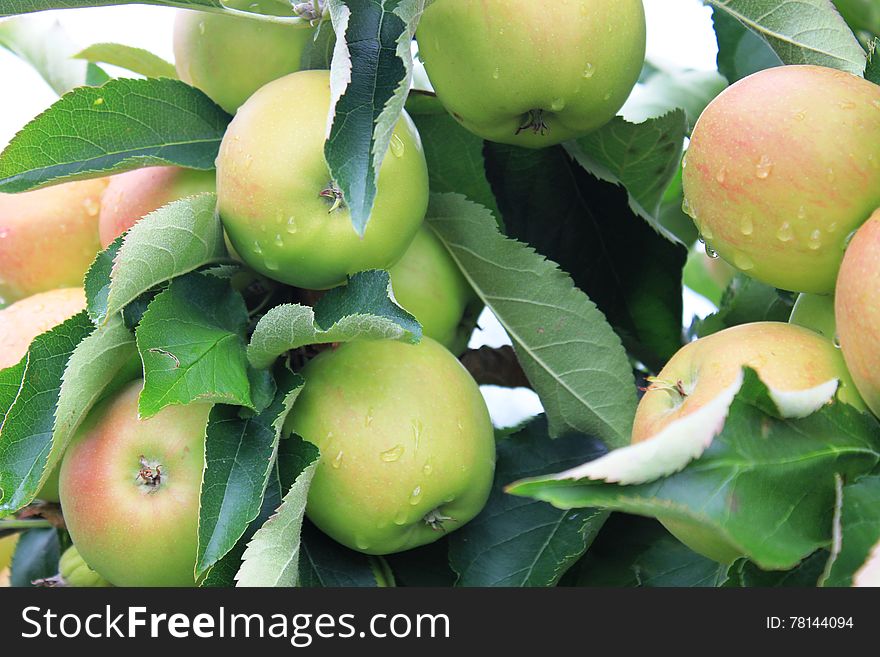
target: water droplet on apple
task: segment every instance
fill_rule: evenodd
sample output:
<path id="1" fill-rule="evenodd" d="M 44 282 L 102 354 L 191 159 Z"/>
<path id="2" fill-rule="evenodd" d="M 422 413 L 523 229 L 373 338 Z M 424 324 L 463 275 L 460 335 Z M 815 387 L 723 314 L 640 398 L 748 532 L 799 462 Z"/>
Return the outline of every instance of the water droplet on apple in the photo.
<path id="1" fill-rule="evenodd" d="M 718 252 L 710 245 L 706 242 L 705 249 L 706 255 L 711 259 L 717 259 L 719 256 Z"/>
<path id="2" fill-rule="evenodd" d="M 398 444 L 393 447 L 381 453 L 380 456 L 381 460 L 385 462 L 394 462 L 398 461 L 403 454 L 405 450 L 404 446 L 402 444 Z"/>
<path id="3" fill-rule="evenodd" d="M 286 230 L 287 234 L 295 234 L 298 230 L 295 217 L 294 216 L 290 216 L 287 221 Z"/>
<path id="4" fill-rule="evenodd" d="M 734 255 L 734 263 L 736 267 L 742 271 L 748 271 L 754 268 L 754 264 L 750 257 L 744 253 L 736 252 Z"/>
<path id="5" fill-rule="evenodd" d="M 727 173 L 725 168 L 723 166 L 719 171 L 716 176 L 716 179 L 719 184 L 724 184 L 726 177 Z"/>
<path id="6" fill-rule="evenodd" d="M 585 66 L 583 73 L 583 78 L 588 79 L 592 78 L 595 73 L 595 66 L 591 63 L 588 62 Z"/>
<path id="7" fill-rule="evenodd" d="M 818 229 L 816 229 L 811 232 L 808 242 L 808 248 L 811 250 L 818 250 L 821 246 L 821 231 Z"/>
<path id="8" fill-rule="evenodd" d="M 336 455 L 334 459 L 332 460 L 331 465 L 334 469 L 338 469 L 342 463 L 343 457 L 343 452 L 340 450 Z"/>
<path id="9" fill-rule="evenodd" d="M 252 250 L 253 254 L 258 256 L 263 254 L 263 251 L 261 243 L 259 241 L 255 241 L 253 244 Z"/>
<path id="10" fill-rule="evenodd" d="M 420 486 L 416 486 L 413 490 L 410 496 L 409 501 L 410 505 L 416 506 L 420 502 L 422 495 L 422 491 Z"/>
<path id="11" fill-rule="evenodd" d="M 283 238 L 281 234 L 276 234 L 275 238 L 274 239 L 274 244 L 279 247 L 283 247 L 284 243 Z"/>
<path id="12" fill-rule="evenodd" d="M 841 348 L 841 344 L 839 336 L 836 332 L 835 334 L 832 341 L 832 342 L 835 348 L 839 349 Z"/>
<path id="13" fill-rule="evenodd" d="M 748 236 L 753 233 L 754 227 L 752 219 L 750 215 L 745 215 L 741 221 L 741 231 L 743 235 Z"/>
<path id="14" fill-rule="evenodd" d="M 404 143 L 400 137 L 396 134 L 392 136 L 390 142 L 390 150 L 392 151 L 393 155 L 399 158 L 403 156 L 405 151 L 405 147 Z"/>
<path id="15" fill-rule="evenodd" d="M 789 222 L 784 222 L 780 227 L 777 232 L 777 237 L 780 241 L 785 242 L 791 241 L 794 236 L 793 230 Z"/>
<path id="16" fill-rule="evenodd" d="M 400 509 L 397 513 L 394 518 L 394 524 L 398 526 L 404 526 L 407 522 L 407 509 Z"/>
<path id="17" fill-rule="evenodd" d="M 757 178 L 763 180 L 769 178 L 772 172 L 774 165 L 767 155 L 763 155 L 758 162 L 755 170 Z"/>
<path id="18" fill-rule="evenodd" d="M 492 78 L 496 80 L 499 79 L 500 75 L 500 71 L 499 67 L 497 67 L 493 70 L 492 77 Z"/>
<path id="19" fill-rule="evenodd" d="M 564 98 L 556 98 L 551 103 L 551 111 L 558 112 L 564 109 L 566 102 Z"/>

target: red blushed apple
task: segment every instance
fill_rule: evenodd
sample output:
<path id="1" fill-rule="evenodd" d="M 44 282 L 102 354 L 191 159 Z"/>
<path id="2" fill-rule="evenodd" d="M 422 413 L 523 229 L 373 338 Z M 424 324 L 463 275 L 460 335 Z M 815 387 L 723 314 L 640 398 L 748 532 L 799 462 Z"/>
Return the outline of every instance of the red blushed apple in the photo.
<path id="1" fill-rule="evenodd" d="M 99 574 L 116 586 L 194 586 L 200 489 L 204 461 L 205 433 L 210 404 L 167 407 L 147 420 L 138 420 L 137 403 L 143 381 L 135 381 L 100 403 L 93 409 L 69 445 L 62 462 L 60 474 L 60 496 L 67 528 L 83 559 Z"/>
<path id="2" fill-rule="evenodd" d="M 880 211 L 877 211 L 857 232 L 847 248 L 837 283 L 835 302 L 835 314 L 839 342 L 845 359 L 856 385 L 870 408 L 875 415 L 880 415 L 880 306 L 876 297 L 880 284 Z"/>
<path id="3" fill-rule="evenodd" d="M 107 184 L 107 178 L 61 184 L 18 194 L 0 194 L 0 301 L 9 303 L 37 293 L 53 289 L 82 285 L 84 276 L 99 250 L 98 221 L 101 197 Z"/>
<path id="4" fill-rule="evenodd" d="M 752 367 L 767 386 L 781 393 L 802 391 L 817 387 L 834 379 L 839 380 L 838 395 L 840 400 L 861 409 L 864 405 L 847 370 L 840 352 L 829 339 L 811 330 L 795 325 L 777 322 L 759 322 L 730 328 L 688 344 L 674 355 L 649 387 L 638 407 L 634 424 L 632 442 L 637 443 L 650 439 L 673 423 L 705 407 L 736 381 L 743 366 Z M 728 563 L 742 556 L 697 521 L 664 519 L 663 523 L 669 531 L 696 552 L 723 563 Z"/>
<path id="5" fill-rule="evenodd" d="M 832 294 L 847 238 L 880 204 L 880 86 L 846 72 L 817 66 L 800 65 L 767 69 L 741 80 L 720 94 L 700 116 L 692 135 L 683 176 L 686 211 L 690 213 L 707 244 L 738 269 L 763 282 L 791 291 Z"/>
<path id="6" fill-rule="evenodd" d="M 207 192 L 213 192 L 215 188 L 215 176 L 213 171 L 202 171 L 169 166 L 144 168 L 118 174 L 111 177 L 101 202 L 99 228 L 101 245 L 105 248 L 147 214 L 173 201 L 189 196 Z"/>
<path id="7" fill-rule="evenodd" d="M 828 339 L 809 329 L 780 322 L 758 322 L 729 328 L 686 345 L 675 354 L 657 376 L 639 403 L 634 423 L 632 442 L 636 443 L 651 438 L 671 423 L 701 408 L 734 383 L 744 366 L 754 369 L 766 385 L 780 392 L 790 392 L 810 389 L 834 379 L 839 380 L 839 395 L 841 400 L 859 408 L 865 407 L 848 372 L 840 352 Z"/>

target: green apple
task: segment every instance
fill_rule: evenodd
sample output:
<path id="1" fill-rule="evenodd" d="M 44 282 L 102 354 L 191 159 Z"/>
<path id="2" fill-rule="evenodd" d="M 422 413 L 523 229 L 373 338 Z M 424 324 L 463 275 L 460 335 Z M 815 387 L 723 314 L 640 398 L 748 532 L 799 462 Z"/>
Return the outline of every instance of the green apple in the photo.
<path id="1" fill-rule="evenodd" d="M 834 314 L 834 297 L 830 295 L 818 295 L 806 293 L 802 293 L 798 297 L 792 310 L 789 321 L 790 323 L 808 328 L 831 340 L 836 340 L 836 324 Z"/>
<path id="2" fill-rule="evenodd" d="M 861 409 L 865 407 L 848 372 L 840 351 L 826 338 L 806 328 L 779 322 L 760 322 L 736 326 L 700 339 L 685 346 L 674 355 L 649 387 L 639 404 L 634 422 L 632 442 L 637 443 L 650 439 L 673 422 L 702 408 L 735 382 L 744 365 L 755 370 L 765 384 L 779 391 L 791 392 L 810 389 L 835 378 L 839 381 L 838 393 L 840 400 Z M 669 520 L 662 521 L 669 531 L 696 552 L 723 563 L 729 563 L 739 556 L 696 521 Z"/>
<path id="3" fill-rule="evenodd" d="M 18 194 L 0 194 L 0 303 L 10 303 L 28 296 L 52 289 L 82 285 L 84 276 L 99 251 L 98 220 L 101 197 L 107 184 L 107 178 L 66 183 Z"/>
<path id="4" fill-rule="evenodd" d="M 99 574 L 116 586 L 191 586 L 195 584 L 200 488 L 205 461 L 204 456 L 205 433 L 210 404 L 167 407 L 146 421 L 138 418 L 137 404 L 143 381 L 135 381 L 93 408 L 67 448 L 61 465 L 60 478 L 61 503 L 67 528 L 82 558 Z"/>
<path id="5" fill-rule="evenodd" d="M 319 447 L 322 455 L 309 492 L 306 514 L 319 528 L 344 545 L 367 554 L 388 554 L 427 544 L 460 527 L 477 515 L 487 500 L 493 480 L 495 456 L 494 434 L 486 405 L 474 380 L 452 354 L 428 337 L 417 345 L 393 341 L 366 341 L 346 343 L 311 360 L 302 372 L 307 382 L 288 419 L 286 427 Z"/>
<path id="6" fill-rule="evenodd" d="M 401 306 L 415 316 L 422 326 L 423 334 L 443 344 L 447 349 L 451 349 L 460 341 L 458 333 L 467 306 L 473 301 L 475 294 L 453 259 L 432 230 L 424 226 L 418 233 L 404 255 L 389 271 L 395 298 Z"/>
<path id="7" fill-rule="evenodd" d="M 694 129 L 687 154 L 683 180 L 686 211 L 690 213 L 707 244 L 738 269 L 763 282 L 791 291 L 832 294 L 847 238 L 880 204 L 880 87 L 862 78 L 837 70 L 807 65 L 770 68 L 745 78 L 721 93 L 703 112 Z"/>
<path id="8" fill-rule="evenodd" d="M 870 408 L 875 415 L 880 415 L 880 309 L 876 298 L 880 277 L 880 210 L 861 227 L 849 243 L 838 278 L 835 299 L 835 314 L 839 343 L 845 359 L 856 385 Z"/>
<path id="9" fill-rule="evenodd" d="M 10 566 L 14 554 L 18 539 L 18 534 L 13 534 L 13 535 L 0 538 L 0 571 L 4 570 Z"/>
<path id="10" fill-rule="evenodd" d="M 404 112 L 392 132 L 391 145 L 380 169 L 374 207 L 363 238 L 354 231 L 348 209 L 336 199 L 325 197 L 337 195 L 323 154 L 330 101 L 329 71 L 301 71 L 273 81 L 254 94 L 240 109 L 224 135 L 217 160 L 218 207 L 223 225 L 236 252 L 253 270 L 275 280 L 307 289 L 323 289 L 342 284 L 348 275 L 367 269 L 388 269 L 403 255 L 421 225 L 427 207 L 428 191 L 427 166 L 418 133 L 410 118 Z"/>
<path id="11" fill-rule="evenodd" d="M 142 168 L 112 176 L 102 199 L 100 209 L 99 232 L 101 245 L 105 248 L 147 214 L 175 200 L 202 193 L 215 191 L 215 175 L 213 171 L 201 171 L 168 166 Z"/>
<path id="12" fill-rule="evenodd" d="M 178 12 L 174 27 L 174 49 L 176 68 L 181 79 L 200 89 L 231 115 L 258 89 L 267 83 L 300 69 L 303 52 L 314 36 L 314 30 L 308 26 L 275 24 L 243 17 L 185 10 Z M 225 3 L 228 7 L 260 14 L 282 16 L 293 16 L 290 5 L 268 0 L 233 0 Z"/>
<path id="13" fill-rule="evenodd" d="M 557 0 L 548 3 L 529 0 L 437 0 L 424 12 L 416 33 L 420 55 L 439 100 L 466 129 L 487 140 L 537 149 L 584 135 L 608 123 L 626 101 L 639 77 L 644 61 L 646 42 L 645 14 L 641 0 Z"/>
<path id="14" fill-rule="evenodd" d="M 59 562 L 59 574 L 65 586 L 80 588 L 88 588 L 107 587 L 112 585 L 95 571 L 91 569 L 79 553 L 75 546 L 70 546 L 62 555 Z"/>

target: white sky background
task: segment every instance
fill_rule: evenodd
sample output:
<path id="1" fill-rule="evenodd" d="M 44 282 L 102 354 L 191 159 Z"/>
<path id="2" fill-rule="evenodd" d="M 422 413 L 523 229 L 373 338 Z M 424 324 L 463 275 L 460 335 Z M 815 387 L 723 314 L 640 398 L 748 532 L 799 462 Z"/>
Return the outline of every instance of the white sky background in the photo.
<path id="1" fill-rule="evenodd" d="M 57 20 L 75 43 L 83 47 L 94 43 L 115 42 L 147 49 L 173 62 L 171 38 L 175 9 L 147 6 L 124 6 L 43 12 L 41 20 Z M 654 64 L 714 71 L 717 48 L 711 24 L 710 11 L 700 0 L 644 0 L 648 26 L 647 56 Z M 0 48 L 0 146 L 4 145 L 23 125 L 53 102 L 58 97 L 27 64 Z M 485 387 L 484 392 L 497 425 L 506 427 L 540 411 L 540 406 L 534 393 L 525 389 L 509 390 Z M 482 330 L 475 334 L 472 346 L 483 344 L 499 345 L 507 342 L 505 332 L 487 312 L 481 319 Z M 712 304 L 685 289 L 685 324 L 696 314 L 702 316 L 713 310 Z"/>

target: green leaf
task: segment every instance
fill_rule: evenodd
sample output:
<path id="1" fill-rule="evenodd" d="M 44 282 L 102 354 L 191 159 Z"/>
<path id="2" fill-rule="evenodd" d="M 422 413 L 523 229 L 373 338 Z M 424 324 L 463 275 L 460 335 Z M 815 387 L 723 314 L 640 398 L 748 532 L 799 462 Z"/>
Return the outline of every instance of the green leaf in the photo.
<path id="1" fill-rule="evenodd" d="M 598 436 L 611 446 L 628 445 L 635 409 L 635 388 L 628 360 L 620 342 L 602 314 L 584 293 L 576 289 L 568 275 L 526 245 L 504 237 L 498 230 L 494 217 L 484 208 L 453 194 L 433 195 L 429 206 L 427 224 L 438 236 L 477 294 L 501 322 L 513 342 L 520 363 L 547 411 L 550 433 L 555 436 L 573 432 Z"/>
<path id="2" fill-rule="evenodd" d="M 575 284 L 598 306 L 634 358 L 657 370 L 681 347 L 681 271 L 686 261 L 686 249 L 659 233 L 631 210 L 626 191 L 619 186 L 598 180 L 570 158 L 563 147 L 532 150 L 487 143 L 486 152 L 488 176 L 503 214 L 507 235 L 528 244 L 571 276 Z"/>
<path id="3" fill-rule="evenodd" d="M 601 528 L 608 514 L 596 509 L 561 511 L 543 502 L 506 495 L 503 487 L 512 481 L 576 465 L 604 453 L 606 448 L 598 441 L 582 435 L 569 435 L 553 440 L 548 436 L 546 419 L 540 416 L 516 434 L 499 441 L 494 485 L 486 506 L 478 516 L 449 536 L 449 553 L 451 566 L 459 575 L 456 586 L 553 586 L 571 565 L 586 551 Z"/>
<path id="4" fill-rule="evenodd" d="M 421 338 L 421 328 L 415 318 L 397 305 L 391 294 L 390 277 L 386 271 L 373 270 L 358 273 L 350 277 L 347 285 L 335 288 L 323 296 L 313 308 L 296 304 L 286 304 L 272 308 L 261 318 L 252 335 L 247 354 L 252 366 L 258 369 L 268 368 L 282 353 L 307 345 L 349 341 L 357 339 L 391 339 L 418 342 Z"/>
<path id="5" fill-rule="evenodd" d="M 242 417 L 240 407 L 219 404 L 212 409 L 207 429 L 206 450 L 206 465 L 201 491 L 197 572 L 200 576 L 232 550 L 245 533 L 250 523 L 258 517 L 275 458 L 284 421 L 304 383 L 301 377 L 291 374 L 284 377 L 272 404 L 261 414 Z"/>
<path id="6" fill-rule="evenodd" d="M 371 565 L 371 558 L 363 554 L 349 549 L 331 539 L 306 520 L 303 525 L 300 548 L 299 575 L 298 586 L 308 588 L 341 587 L 375 587 L 379 585 L 376 573 Z"/>
<path id="7" fill-rule="evenodd" d="M 775 321 L 788 322 L 795 299 L 792 293 L 782 291 L 758 281 L 744 274 L 737 273 L 723 294 L 718 312 L 712 314 L 700 320 L 695 320 L 688 333 L 693 337 L 703 337 L 733 326 L 760 321 Z"/>
<path id="8" fill-rule="evenodd" d="M 114 79 L 99 87 L 79 87 L 68 93 L 26 125 L 10 142 L 0 156 L 0 192 L 20 192 L 68 180 L 90 178 L 144 166 L 171 165 L 208 170 L 213 168 L 222 138 L 230 117 L 200 91 L 180 81 L 164 79 Z"/>
<path id="9" fill-rule="evenodd" d="M 123 68 L 146 77 L 158 78 L 162 77 L 176 79 L 178 78 L 174 65 L 147 50 L 116 43 L 98 43 L 90 46 L 76 54 L 74 58 L 97 64 L 103 63 Z"/>
<path id="10" fill-rule="evenodd" d="M 76 346 L 64 370 L 57 406 L 54 413 L 55 421 L 48 463 L 39 482 L 41 487 L 48 476 L 56 467 L 60 467 L 60 461 L 73 435 L 92 407 L 100 400 L 126 383 L 140 377 L 142 372 L 133 336 L 120 317 L 114 317 L 106 324 L 97 328 Z"/>
<path id="11" fill-rule="evenodd" d="M 687 126 L 684 112 L 677 110 L 662 117 L 635 124 L 618 117 L 599 130 L 566 145 L 567 152 L 582 166 L 599 179 L 615 184 L 621 184 L 627 189 L 632 210 L 649 221 L 660 233 L 667 233 L 656 219 L 664 192 L 676 174 L 682 155 Z"/>
<path id="12" fill-rule="evenodd" d="M 18 510 L 33 500 L 42 481 L 47 477 L 46 467 L 52 444 L 56 407 L 59 398 L 63 374 L 74 350 L 93 328 L 84 311 L 34 339 L 21 363 L 0 372 L 0 410 L 3 414 L 0 430 L 0 517 Z"/>
<path id="13" fill-rule="evenodd" d="M 823 579 L 823 586 L 832 587 L 851 586 L 855 577 L 870 558 L 875 548 L 880 542 L 880 475 L 871 475 L 863 478 L 842 488 L 840 509 L 835 520 L 835 540 L 827 574 Z"/>
<path id="14" fill-rule="evenodd" d="M 237 585 L 241 587 L 257 586 L 288 587 L 297 586 L 299 577 L 300 537 L 308 491 L 320 454 L 315 446 L 294 435 L 286 440 L 297 441 L 298 455 L 295 481 L 290 487 L 279 509 L 255 534 L 244 553 L 242 565 L 236 577 Z"/>
<path id="15" fill-rule="evenodd" d="M 242 296 L 231 288 L 230 281 L 199 273 L 193 273 L 172 280 L 168 288 L 156 296 L 141 319 L 136 332 L 138 349 L 144 364 L 145 384 L 138 403 L 140 417 L 149 418 L 166 406 L 174 404 L 183 405 L 199 400 L 255 408 L 250 393 L 245 345 L 245 332 L 250 318 Z"/>
<path id="16" fill-rule="evenodd" d="M 776 588 L 783 587 L 816 587 L 828 559 L 828 551 L 820 550 L 805 558 L 802 562 L 792 569 L 784 571 L 767 571 L 761 569 L 753 563 L 744 559 L 739 560 L 733 564 L 728 573 L 728 580 L 723 586 L 728 587 L 760 587 L 765 588 L 772 587 Z"/>
<path id="17" fill-rule="evenodd" d="M 567 572 L 560 585 L 584 587 L 717 587 L 727 580 L 728 567 L 695 553 L 675 538 L 654 520 L 621 514 L 613 514 L 581 560 Z"/>
<path id="18" fill-rule="evenodd" d="M 782 65 L 781 59 L 766 41 L 730 14 L 713 8 L 713 21 L 718 47 L 717 64 L 719 72 L 732 84 L 737 81 L 761 70 Z"/>
<path id="19" fill-rule="evenodd" d="M 676 109 L 684 109 L 686 116 L 688 134 L 692 129 L 704 109 L 727 85 L 725 80 L 718 72 L 683 69 L 670 70 L 656 69 L 634 92 L 621 111 L 626 120 L 639 124 L 647 119 L 661 117 Z"/>
<path id="20" fill-rule="evenodd" d="M 766 414 L 775 404 L 753 370 L 746 370 L 745 383 L 733 403 L 724 427 L 704 453 L 679 472 L 650 483 L 625 486 L 600 481 L 564 479 L 554 476 L 523 481 L 511 486 L 509 492 L 543 499 L 561 508 L 597 507 L 655 517 L 702 536 L 702 543 L 721 560 L 744 555 L 764 569 L 788 569 L 830 542 L 836 477 L 853 478 L 872 470 L 880 459 L 877 421 L 845 404 L 836 402 L 803 419 L 786 419 Z"/>
<path id="21" fill-rule="evenodd" d="M 53 90 L 61 96 L 76 87 L 89 83 L 89 64 L 73 60 L 71 56 L 77 48 L 57 22 L 47 23 L 34 17 L 24 16 L 3 21 L 0 25 L 0 47 L 5 48 L 33 67 Z"/>
<path id="22" fill-rule="evenodd" d="M 394 574 L 396 586 L 413 587 L 452 587 L 459 576 L 450 568 L 448 549 L 449 537 L 455 533 L 447 535 L 432 543 L 411 550 L 384 556 Z"/>
<path id="23" fill-rule="evenodd" d="M 784 64 L 811 64 L 840 69 L 861 76 L 865 68 L 865 54 L 848 26 L 829 0 L 706 0 L 706 3 L 736 19 L 767 42 Z"/>
<path id="24" fill-rule="evenodd" d="M 188 273 L 204 265 L 228 259 L 222 226 L 214 211 L 216 199 L 215 194 L 202 194 L 173 202 L 147 215 L 133 226 L 119 243 L 113 243 L 106 254 L 100 255 L 86 276 L 85 284 L 89 314 L 96 323 L 103 322 L 107 317 L 119 312 L 143 293 L 178 276 Z M 107 270 L 112 257 L 112 269 Z"/>
<path id="25" fill-rule="evenodd" d="M 425 4 L 424 0 L 328 0 L 330 15 L 337 38 L 331 69 L 331 91 L 335 113 L 325 149 L 325 156 L 333 179 L 342 191 L 356 231 L 363 236 L 375 199 L 378 173 L 389 146 L 393 129 L 403 109 L 412 76 L 411 44 L 417 20 Z"/>
<path id="26" fill-rule="evenodd" d="M 58 565 L 61 551 L 58 531 L 53 528 L 42 528 L 30 530 L 21 534 L 12 560 L 10 578 L 10 585 L 14 587 L 31 587 L 34 580 L 51 577 L 58 574 Z"/>
<path id="27" fill-rule="evenodd" d="M 229 588 L 235 586 L 235 576 L 241 567 L 242 557 L 248 544 L 255 533 L 275 512 L 282 502 L 282 486 L 279 468 L 279 461 L 283 453 L 284 445 L 289 441 L 281 441 L 278 458 L 273 462 L 268 479 L 257 518 L 250 522 L 244 533 L 231 550 L 210 568 L 207 574 L 200 582 L 200 587 L 218 587 Z"/>
<path id="28" fill-rule="evenodd" d="M 427 92 L 411 91 L 407 103 L 407 110 L 411 115 L 419 131 L 428 167 L 430 190 L 436 193 L 454 192 L 462 194 L 469 199 L 489 209 L 497 219 L 501 216 L 485 173 L 485 160 L 483 154 L 483 140 L 463 128 L 443 107 L 434 95 Z"/>

